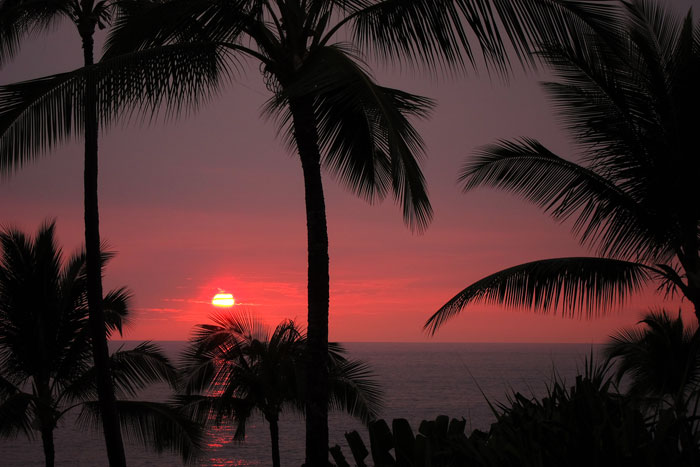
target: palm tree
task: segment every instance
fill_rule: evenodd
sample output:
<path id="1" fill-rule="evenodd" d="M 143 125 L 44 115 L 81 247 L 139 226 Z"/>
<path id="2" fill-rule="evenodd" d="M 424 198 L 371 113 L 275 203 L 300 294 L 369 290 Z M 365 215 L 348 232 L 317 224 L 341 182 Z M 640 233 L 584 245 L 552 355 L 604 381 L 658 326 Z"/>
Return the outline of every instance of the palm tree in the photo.
<path id="1" fill-rule="evenodd" d="M 627 393 L 636 400 L 640 400 L 658 419 L 656 426 L 658 431 L 657 437 L 669 436 L 682 446 L 685 455 L 695 464 L 699 453 L 698 436 L 698 407 L 700 403 L 700 334 L 696 328 L 684 326 L 680 313 L 677 318 L 673 318 L 664 310 L 648 313 L 640 323 L 646 326 L 641 330 L 637 328 L 622 330 L 614 336 L 604 350 L 608 357 L 616 362 L 617 383 L 626 378 Z"/>
<path id="2" fill-rule="evenodd" d="M 670 296 L 678 293 L 690 302 L 700 320 L 700 206 L 697 202 L 697 175 L 700 170 L 696 137 L 700 99 L 700 27 L 690 12 L 683 19 L 651 1 L 624 2 L 625 15 L 621 31 L 598 29 L 585 41 L 572 45 L 546 44 L 541 54 L 551 66 L 558 80 L 544 85 L 584 155 L 580 165 L 557 155 L 532 138 L 499 143 L 483 148 L 475 159 L 468 162 L 460 176 L 466 191 L 481 186 L 492 186 L 511 192 L 540 206 L 558 222 L 573 218 L 573 231 L 584 244 L 596 250 L 598 257 L 548 259 L 524 264 L 495 273 L 468 286 L 439 309 L 424 326 L 432 332 L 470 303 L 486 302 L 547 312 L 563 309 L 563 314 L 599 315 L 651 281 L 659 281 L 659 288 Z"/>
<path id="3" fill-rule="evenodd" d="M 178 108 L 188 100 L 195 102 L 209 91 L 220 72 L 219 55 L 211 44 L 191 44 L 166 48 L 155 54 L 151 52 L 129 54 L 94 64 L 94 37 L 96 28 L 104 29 L 119 6 L 119 1 L 95 0 L 0 0 L 0 66 L 5 65 L 17 52 L 24 37 L 45 31 L 61 20 L 68 20 L 75 25 L 82 41 L 84 69 L 0 87 L 0 172 L 6 173 L 16 169 L 45 150 L 75 132 L 84 134 L 85 155 L 84 188 L 86 262 L 88 298 L 93 357 L 98 376 L 98 392 L 103 418 L 105 441 L 111 466 L 126 466 L 115 401 L 114 389 L 110 381 L 106 325 L 101 303 L 102 295 L 98 198 L 98 131 L 128 107 L 156 111 L 163 100 L 176 103 Z"/>
<path id="4" fill-rule="evenodd" d="M 203 39 L 229 50 L 238 67 L 245 61 L 257 61 L 271 96 L 266 112 L 275 116 L 283 134 L 299 155 L 304 178 L 308 253 L 308 388 L 306 406 L 307 439 L 306 452 L 307 466 L 326 466 L 328 453 L 326 361 L 328 357 L 329 267 L 327 222 L 321 168 L 326 168 L 352 191 L 370 201 L 381 200 L 390 192 L 402 207 L 404 219 L 414 230 L 423 231 L 433 216 L 419 162 L 424 150 L 423 142 L 409 120 L 413 117 L 425 117 L 433 104 L 429 99 L 378 85 L 363 64 L 370 52 L 384 59 L 426 64 L 430 68 L 460 69 L 482 61 L 501 74 L 508 71 L 504 42 L 498 30 L 502 29 L 521 61 L 531 60 L 526 53 L 531 43 L 581 30 L 580 17 L 592 21 L 615 14 L 606 4 L 561 0 L 521 0 L 514 2 L 479 0 L 207 0 L 166 0 L 125 2 L 107 43 L 108 55 Z M 471 43 L 477 42 L 483 58 L 476 58 Z M 339 39 L 339 32 L 350 31 L 352 39 Z"/>
<path id="5" fill-rule="evenodd" d="M 627 375 L 629 378 L 627 390 L 629 394 L 657 405 L 665 404 L 683 414 L 688 409 L 687 405 L 693 394 L 697 397 L 700 386 L 700 335 L 697 330 L 685 326 L 680 316 L 674 319 L 669 316 L 665 310 L 648 314 L 638 323 L 647 326 L 641 330 L 637 328 L 623 330 L 612 337 L 605 350 L 608 357 L 617 361 L 616 369 L 618 383 Z"/>
<path id="6" fill-rule="evenodd" d="M 14 437 L 23 433 L 32 439 L 34 430 L 40 432 L 47 467 L 54 465 L 54 445 L 53 432 L 59 420 L 69 411 L 82 407 L 81 417 L 87 423 L 95 419 L 96 369 L 91 363 L 91 341 L 88 334 L 87 279 L 84 253 L 75 254 L 63 265 L 61 252 L 54 239 L 54 224 L 46 224 L 41 227 L 34 239 L 28 238 L 20 231 L 8 229 L 0 232 L 1 255 L 0 260 L 0 437 Z M 198 451 L 199 431 L 195 424 L 166 404 L 131 401 L 121 401 L 118 406 L 123 414 L 122 421 L 135 438 L 160 451 L 167 448 L 180 452 L 186 460 Z M 164 381 L 175 387 L 178 374 L 157 346 L 145 342 L 130 350 L 118 350 L 110 356 L 113 380 L 118 396 L 132 397 L 149 384 Z M 129 292 L 124 287 L 107 293 L 103 300 L 107 333 L 121 332 L 129 317 Z M 103 254 L 102 263 L 110 256 Z"/>
<path id="7" fill-rule="evenodd" d="M 271 332 L 259 320 L 244 312 L 214 315 L 214 324 L 201 324 L 196 327 L 195 335 L 185 353 L 184 366 L 183 400 L 192 412 L 202 419 L 219 423 L 226 417 L 236 421 L 235 441 L 244 439 L 246 423 L 254 410 L 260 412 L 269 424 L 272 450 L 272 463 L 274 467 L 280 467 L 278 416 L 285 410 L 304 411 L 304 394 L 306 390 L 304 356 L 307 346 L 306 336 L 293 321 L 283 321 Z M 330 355 L 327 372 L 329 380 L 330 407 L 345 411 L 366 423 L 377 417 L 381 407 L 381 393 L 372 373 L 364 363 L 344 358 L 345 351 L 339 344 L 329 343 Z"/>

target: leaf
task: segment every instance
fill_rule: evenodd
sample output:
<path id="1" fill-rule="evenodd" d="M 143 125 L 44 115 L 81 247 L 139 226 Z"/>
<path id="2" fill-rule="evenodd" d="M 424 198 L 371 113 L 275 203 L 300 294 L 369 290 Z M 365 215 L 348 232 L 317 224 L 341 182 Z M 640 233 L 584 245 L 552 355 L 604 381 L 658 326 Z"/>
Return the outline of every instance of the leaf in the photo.
<path id="1" fill-rule="evenodd" d="M 105 127 L 117 120 L 123 120 L 136 115 L 153 119 L 162 113 L 166 119 L 188 110 L 193 110 L 215 93 L 219 82 L 228 73 L 223 58 L 224 51 L 217 46 L 207 43 L 180 44 L 122 55 L 70 72 L 0 87 L 0 173 L 10 173 L 72 136 L 80 135 L 83 130 L 83 97 L 88 75 L 96 82 L 100 126 Z"/>
<path id="2" fill-rule="evenodd" d="M 360 420 L 366 424 L 378 417 L 383 408 L 383 392 L 375 374 L 365 362 L 350 360 L 329 367 L 329 404 L 331 409 L 344 410 L 350 415 Z"/>
<path id="3" fill-rule="evenodd" d="M 320 147 L 323 153 L 323 165 L 350 190 L 369 201 L 382 200 L 389 191 L 393 192 L 396 202 L 402 206 L 405 222 L 412 228 L 420 232 L 425 230 L 432 217 L 432 212 L 423 175 L 418 162 L 424 155 L 424 142 L 410 122 L 410 118 L 426 118 L 434 103 L 429 99 L 377 85 L 348 52 L 337 46 L 328 46 L 314 50 L 294 83 L 288 86 L 268 104 L 267 113 L 283 111 L 282 122 L 290 121 L 290 109 L 286 107 L 292 99 L 308 99 L 314 103 Z M 289 139 L 293 131 L 289 126 Z"/>
<path id="4" fill-rule="evenodd" d="M 32 425 L 31 407 L 33 406 L 34 400 L 33 396 L 22 392 L 18 392 L 6 398 L 0 399 L 0 438 L 13 438 L 22 433 L 32 440 L 34 435 Z"/>
<path id="5" fill-rule="evenodd" d="M 584 314 L 589 317 L 606 313 L 609 307 L 621 305 L 627 295 L 637 291 L 650 279 L 653 269 L 642 264 L 605 258 L 572 257 L 542 260 L 532 262 L 509 268 L 486 277 L 465 288 L 433 314 L 425 324 L 424 329 L 432 334 L 449 319 L 457 314 L 468 304 L 478 302 L 482 303 L 504 305 L 511 308 L 527 308 L 544 313 L 557 311 L 561 305 L 563 316 L 574 316 Z"/>
<path id="6" fill-rule="evenodd" d="M 127 439 L 141 443 L 145 448 L 154 450 L 159 453 L 167 451 L 180 455 L 183 461 L 187 463 L 193 462 L 201 455 L 204 444 L 202 426 L 190 419 L 177 407 L 164 403 L 118 400 L 116 404 L 119 415 L 122 431 Z M 78 418 L 79 425 L 86 429 L 100 430 L 101 422 L 97 401 L 85 404 Z"/>
<path id="7" fill-rule="evenodd" d="M 573 230 L 583 243 L 598 246 L 601 255 L 612 255 L 618 258 L 655 262 L 658 258 L 668 259 L 673 253 L 665 238 L 659 238 L 656 218 L 626 190 L 592 168 L 588 168 L 564 159 L 550 151 L 537 141 L 529 138 L 523 138 L 512 142 L 503 141 L 480 149 L 476 157 L 465 164 L 460 175 L 466 192 L 480 186 L 490 186 L 511 192 L 538 205 L 560 222 L 574 217 Z"/>

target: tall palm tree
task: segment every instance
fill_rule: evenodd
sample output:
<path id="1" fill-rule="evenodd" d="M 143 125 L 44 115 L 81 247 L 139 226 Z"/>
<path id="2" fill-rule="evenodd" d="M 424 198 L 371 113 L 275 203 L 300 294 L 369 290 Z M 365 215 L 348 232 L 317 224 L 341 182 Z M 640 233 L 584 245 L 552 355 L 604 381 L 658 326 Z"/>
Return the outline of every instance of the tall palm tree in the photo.
<path id="1" fill-rule="evenodd" d="M 520 0 L 513 2 L 478 0 L 184 0 L 125 2 L 108 41 L 108 55 L 176 43 L 207 40 L 229 50 L 237 65 L 245 60 L 257 62 L 272 96 L 265 111 L 276 116 L 283 133 L 299 155 L 304 178 L 308 253 L 308 370 L 306 459 L 309 466 L 326 466 L 328 450 L 327 408 L 327 381 L 329 289 L 329 264 L 327 222 L 321 168 L 326 168 L 350 190 L 370 201 L 381 200 L 390 192 L 403 210 L 404 220 L 415 230 L 424 231 L 433 215 L 419 163 L 424 151 L 423 141 L 409 120 L 426 116 L 433 104 L 429 99 L 378 85 L 365 67 L 364 60 L 371 52 L 383 59 L 427 64 L 428 68 L 459 69 L 482 62 L 503 74 L 509 69 L 500 28 L 522 61 L 530 61 L 527 51 L 533 42 L 580 30 L 581 18 L 594 21 L 614 13 L 605 2 L 571 2 L 564 0 Z M 475 42 L 483 55 L 478 59 L 472 47 Z"/>
<path id="2" fill-rule="evenodd" d="M 40 433 L 47 467 L 54 465 L 54 430 L 59 420 L 70 410 L 83 408 L 82 418 L 88 421 L 95 419 L 93 407 L 96 394 L 96 369 L 91 363 L 91 340 L 88 333 L 87 286 L 85 253 L 73 255 L 64 265 L 61 252 L 55 243 L 53 223 L 40 228 L 35 238 L 28 238 L 20 231 L 8 229 L 0 232 L 0 386 L 0 437 L 14 437 L 22 433 L 31 438 L 35 430 Z M 167 448 L 180 452 L 186 460 L 199 450 L 199 432 L 195 424 L 166 404 L 127 401 L 119 403 L 124 416 L 122 422 L 129 425 L 129 432 L 142 442 L 160 451 Z M 132 397 L 149 384 L 163 382 L 176 386 L 177 372 L 156 345 L 144 343 L 131 350 L 120 350 L 109 356 L 117 395 Z M 129 293 L 124 287 L 107 293 L 103 301 L 108 334 L 121 331 L 129 316 Z M 103 263 L 110 257 L 103 254 Z"/>
<path id="3" fill-rule="evenodd" d="M 274 467 L 280 467 L 278 416 L 285 410 L 304 411 L 304 394 L 306 390 L 304 356 L 307 346 L 306 336 L 293 321 L 283 321 L 272 332 L 256 318 L 244 312 L 213 316 L 214 324 L 203 324 L 196 327 L 195 335 L 185 353 L 184 365 L 183 400 L 192 411 L 201 417 L 218 423 L 225 418 L 232 418 L 236 423 L 235 440 L 244 439 L 246 423 L 254 410 L 260 412 L 269 424 L 272 450 L 272 463 Z M 331 343 L 328 364 L 330 406 L 347 412 L 366 423 L 377 416 L 381 406 L 381 392 L 368 367 L 363 362 L 345 359 L 344 350 L 340 345 Z"/>
<path id="4" fill-rule="evenodd" d="M 162 101 L 172 100 L 179 109 L 184 100 L 196 100 L 210 90 L 220 71 L 219 55 L 211 44 L 191 44 L 166 48 L 155 54 L 151 52 L 124 55 L 96 64 L 94 58 L 94 39 L 96 28 L 106 28 L 119 5 L 119 1 L 97 0 L 0 0 L 0 66 L 4 66 L 17 52 L 24 37 L 44 32 L 62 19 L 72 22 L 80 36 L 83 50 L 84 69 L 0 87 L 0 172 L 8 173 L 75 132 L 84 136 L 85 155 L 84 178 L 85 236 L 88 298 L 93 357 L 98 376 L 98 393 L 101 406 L 104 433 L 110 466 L 126 466 L 113 389 L 110 380 L 106 325 L 101 303 L 102 295 L 98 198 L 98 133 L 114 118 L 128 107 L 155 111 Z"/>
<path id="5" fill-rule="evenodd" d="M 441 307 L 427 322 L 425 327 L 432 332 L 470 303 L 485 302 L 552 312 L 562 309 L 566 315 L 603 313 L 649 282 L 658 281 L 660 289 L 670 295 L 679 294 L 690 302 L 700 320 L 700 206 L 697 202 L 697 175 L 700 171 L 697 143 L 700 101 L 700 27 L 690 11 L 683 19 L 655 2 L 635 0 L 623 3 L 625 15 L 619 32 L 599 28 L 583 42 L 568 46 L 554 43 L 543 46 L 542 55 L 549 64 L 558 80 L 544 84 L 583 155 L 581 165 L 555 154 L 538 141 L 528 138 L 489 145 L 465 165 L 460 177 L 467 191 L 483 185 L 501 188 L 539 205 L 557 221 L 573 220 L 573 231 L 585 245 L 593 248 L 599 257 L 563 258 L 536 261 L 506 269 L 471 284 Z"/>

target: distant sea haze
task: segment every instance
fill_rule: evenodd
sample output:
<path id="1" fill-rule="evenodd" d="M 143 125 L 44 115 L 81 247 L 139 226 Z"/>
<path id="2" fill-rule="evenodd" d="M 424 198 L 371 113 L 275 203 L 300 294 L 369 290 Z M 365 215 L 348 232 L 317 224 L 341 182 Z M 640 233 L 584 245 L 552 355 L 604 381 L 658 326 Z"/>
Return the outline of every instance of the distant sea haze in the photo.
<path id="1" fill-rule="evenodd" d="M 525 395 L 543 396 L 554 371 L 569 384 L 573 384 L 574 376 L 583 368 L 584 360 L 591 352 L 598 353 L 600 345 L 566 344 L 408 343 L 345 343 L 351 357 L 370 362 L 385 393 L 385 407 L 382 417 L 389 421 L 394 418 L 407 418 L 416 432 L 420 420 L 433 419 L 440 414 L 467 419 L 467 429 L 487 430 L 494 419 L 481 391 L 493 402 L 505 401 L 507 395 L 517 390 Z M 261 416 L 253 416 L 248 424 L 245 443 L 232 442 L 233 426 L 223 426 L 210 430 L 207 442 L 210 447 L 197 466 L 266 466 L 271 464 L 269 431 Z M 103 442 L 98 433 L 86 433 L 76 428 L 73 415 L 65 418 L 56 431 L 56 467 L 93 467 L 107 465 Z M 297 413 L 284 413 L 280 423 L 280 447 L 282 466 L 299 467 L 304 461 L 304 421 Z M 43 466 L 44 462 L 40 438 L 30 442 L 21 437 L 15 440 L 0 440 L 0 466 Z M 179 458 L 168 454 L 158 455 L 131 443 L 127 447 L 128 465 L 136 467 L 181 465 Z M 357 429 L 367 444 L 369 435 L 361 424 L 347 415 L 335 413 L 329 419 L 331 445 L 339 444 L 350 455 L 343 433 Z M 170 395 L 166 386 L 154 386 L 142 395 L 141 399 L 164 400 Z M 176 359 L 185 342 L 158 342 L 170 357 Z M 124 342 L 125 347 L 133 346 L 135 342 Z"/>

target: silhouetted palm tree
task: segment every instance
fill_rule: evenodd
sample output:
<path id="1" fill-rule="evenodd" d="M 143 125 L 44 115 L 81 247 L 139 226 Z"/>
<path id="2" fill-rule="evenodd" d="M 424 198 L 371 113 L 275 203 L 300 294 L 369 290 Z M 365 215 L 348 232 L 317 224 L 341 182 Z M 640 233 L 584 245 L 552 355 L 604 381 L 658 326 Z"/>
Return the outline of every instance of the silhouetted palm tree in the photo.
<path id="1" fill-rule="evenodd" d="M 54 447 L 53 432 L 59 420 L 71 409 L 82 408 L 81 418 L 87 423 L 98 418 L 94 400 L 97 395 L 95 367 L 91 364 L 91 342 L 88 331 L 87 282 L 84 252 L 74 255 L 63 265 L 61 252 L 54 240 L 54 224 L 43 225 L 33 240 L 18 230 L 0 231 L 1 254 L 0 259 L 0 437 L 14 437 L 22 433 L 31 438 L 34 430 L 40 432 L 47 466 L 54 466 Z M 195 424 L 166 404 L 122 400 L 118 405 L 128 432 L 145 444 L 158 450 L 171 449 L 189 458 L 198 450 L 200 433 Z M 113 380 L 118 395 L 132 397 L 149 384 L 163 381 L 175 386 L 177 373 L 158 347 L 149 343 L 143 343 L 131 350 L 118 350 L 110 356 Z M 109 292 L 103 299 L 105 322 L 109 333 L 121 330 L 128 318 L 129 293 L 124 287 Z M 103 254 L 103 263 L 109 256 Z"/>
<path id="2" fill-rule="evenodd" d="M 214 324 L 198 325 L 190 345 L 185 354 L 183 370 L 183 400 L 188 408 L 202 420 L 210 419 L 220 423 L 222 419 L 233 419 L 236 423 L 235 440 L 244 439 L 247 420 L 255 410 L 260 412 L 269 424 L 272 448 L 272 464 L 276 467 L 280 464 L 278 419 L 283 410 L 304 411 L 305 366 L 306 337 L 293 321 L 282 322 L 272 332 L 257 319 L 248 314 L 240 312 L 213 316 Z M 381 406 L 381 393 L 372 373 L 363 362 L 346 359 L 341 345 L 329 343 L 330 354 L 328 368 L 330 407 L 345 411 L 366 423 L 377 416 Z"/>
<path id="3" fill-rule="evenodd" d="M 573 231 L 585 245 L 593 247 L 601 257 L 548 259 L 512 267 L 475 282 L 450 300 L 427 321 L 425 327 L 432 332 L 468 304 L 480 301 L 516 307 L 529 307 L 545 313 L 563 307 L 563 314 L 601 314 L 649 281 L 657 280 L 668 294 L 679 293 L 692 304 L 700 320 L 700 206 L 697 189 L 700 160 L 697 147 L 700 101 L 700 28 L 690 12 L 683 19 L 653 2 L 635 1 L 623 3 L 626 12 L 621 31 L 599 29 L 586 40 L 575 45 L 549 44 L 542 51 L 558 80 L 544 85 L 583 153 L 581 166 L 557 155 L 532 138 L 503 142 L 484 148 L 475 159 L 467 163 L 460 177 L 466 191 L 484 185 L 507 190 L 540 206 L 556 220 L 573 219 Z"/>
<path id="4" fill-rule="evenodd" d="M 645 324 L 645 329 L 636 328 L 623 330 L 612 337 L 604 350 L 608 357 L 616 361 L 616 369 L 618 382 L 627 377 L 627 390 L 629 394 L 655 405 L 664 405 L 685 414 L 689 400 L 700 389 L 700 336 L 696 328 L 685 327 L 680 315 L 673 320 L 665 311 L 648 313 L 639 324 Z"/>
<path id="5" fill-rule="evenodd" d="M 672 440 L 672 444 L 681 446 L 684 457 L 689 460 L 689 465 L 696 465 L 700 451 L 698 439 L 700 396 L 700 335 L 696 327 L 685 327 L 680 315 L 673 320 L 664 310 L 650 313 L 639 323 L 645 325 L 644 329 L 637 328 L 624 330 L 615 335 L 605 349 L 605 353 L 615 362 L 618 383 L 623 380 L 628 393 L 650 410 L 656 420 L 656 436 L 660 443 L 665 439 Z"/>
<path id="6" fill-rule="evenodd" d="M 326 214 L 321 167 L 328 169 L 353 192 L 371 201 L 383 199 L 390 192 L 402 207 L 405 221 L 418 232 L 426 228 L 433 214 L 418 161 L 424 152 L 423 142 L 409 119 L 425 116 L 433 105 L 429 99 L 378 85 L 366 69 L 364 58 L 371 52 L 384 59 L 426 64 L 430 68 L 460 68 L 482 61 L 501 73 L 508 70 L 504 44 L 497 30 L 502 27 L 520 59 L 529 60 L 528 44 L 546 37 L 557 37 L 570 31 L 571 22 L 580 23 L 578 12 L 588 12 L 587 18 L 605 17 L 612 12 L 606 4 L 553 0 L 521 0 L 514 2 L 480 0 L 227 0 L 166 0 L 125 2 L 108 43 L 109 54 L 195 40 L 208 40 L 229 50 L 235 59 L 257 61 L 272 97 L 265 111 L 274 115 L 298 153 L 304 175 L 308 252 L 308 354 L 307 465 L 326 467 L 328 440 L 326 401 L 329 288 L 329 264 Z M 483 58 L 476 58 L 471 44 L 478 43 Z"/>
<path id="7" fill-rule="evenodd" d="M 100 245 L 98 199 L 98 131 L 126 108 L 140 107 L 154 111 L 162 101 L 170 99 L 179 104 L 196 97 L 201 89 L 210 88 L 218 71 L 218 55 L 213 44 L 191 44 L 162 49 L 157 53 L 149 52 L 128 54 L 94 65 L 94 37 L 96 28 L 107 27 L 119 1 L 95 0 L 0 0 L 0 66 L 5 65 L 17 52 L 24 37 L 43 32 L 62 20 L 72 21 L 81 37 L 85 67 L 75 71 L 0 87 L 0 172 L 10 172 L 75 132 L 84 134 L 85 154 L 84 187 L 86 261 L 93 356 L 98 375 L 98 391 L 103 417 L 105 441 L 111 466 L 126 466 L 115 403 L 114 390 L 110 382 L 106 329 L 101 305 L 102 285 L 100 274 Z"/>

